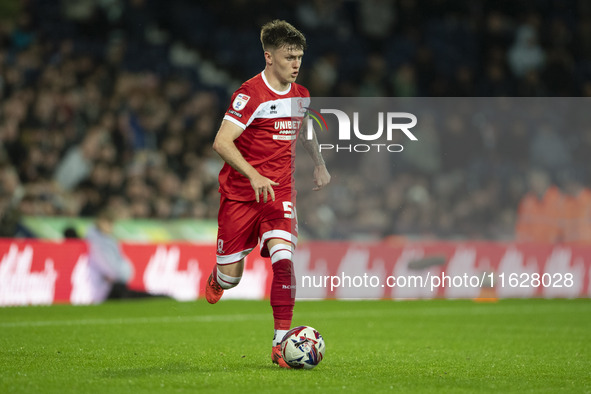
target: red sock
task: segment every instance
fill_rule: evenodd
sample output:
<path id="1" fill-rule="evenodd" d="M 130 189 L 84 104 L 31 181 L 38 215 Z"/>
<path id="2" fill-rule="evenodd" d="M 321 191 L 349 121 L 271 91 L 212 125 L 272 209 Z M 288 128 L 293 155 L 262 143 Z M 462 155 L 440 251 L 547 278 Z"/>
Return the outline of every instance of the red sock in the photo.
<path id="1" fill-rule="evenodd" d="M 274 328 L 281 330 L 289 330 L 290 329 L 295 301 L 296 283 L 292 261 L 288 259 L 283 259 L 272 264 L 273 274 L 270 297 L 270 302 L 273 310 L 274 322 Z"/>

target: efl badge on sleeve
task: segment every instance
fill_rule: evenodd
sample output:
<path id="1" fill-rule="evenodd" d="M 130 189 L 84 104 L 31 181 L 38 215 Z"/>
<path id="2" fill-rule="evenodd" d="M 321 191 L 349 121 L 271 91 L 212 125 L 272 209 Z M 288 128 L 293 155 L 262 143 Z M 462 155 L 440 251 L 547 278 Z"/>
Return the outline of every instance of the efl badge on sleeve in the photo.
<path id="1" fill-rule="evenodd" d="M 232 106 L 234 110 L 239 111 L 241 111 L 246 105 L 250 98 L 250 96 L 243 94 L 238 94 L 233 102 Z"/>

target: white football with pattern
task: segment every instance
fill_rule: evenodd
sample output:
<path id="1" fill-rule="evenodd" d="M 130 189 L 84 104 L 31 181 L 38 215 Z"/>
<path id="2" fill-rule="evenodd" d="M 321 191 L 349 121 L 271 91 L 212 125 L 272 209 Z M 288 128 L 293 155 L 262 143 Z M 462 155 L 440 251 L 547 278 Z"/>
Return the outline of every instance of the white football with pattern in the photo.
<path id="1" fill-rule="evenodd" d="M 287 364 L 294 368 L 312 369 L 322 361 L 325 351 L 325 345 L 324 340 L 318 331 L 311 327 L 307 326 L 300 326 L 290 330 L 283 338 L 281 344 L 281 349 L 282 355 Z"/>

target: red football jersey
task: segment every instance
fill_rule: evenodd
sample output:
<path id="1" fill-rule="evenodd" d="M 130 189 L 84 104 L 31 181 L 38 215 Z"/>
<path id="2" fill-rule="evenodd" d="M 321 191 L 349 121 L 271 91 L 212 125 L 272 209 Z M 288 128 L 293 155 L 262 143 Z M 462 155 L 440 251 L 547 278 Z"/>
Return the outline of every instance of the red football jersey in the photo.
<path id="1" fill-rule="evenodd" d="M 241 127 L 245 131 L 233 142 L 246 160 L 261 174 L 280 184 L 273 187 L 276 195 L 294 194 L 296 190 L 292 190 L 294 172 L 295 146 L 305 113 L 310 101 L 308 89 L 293 82 L 286 91 L 281 92 L 271 88 L 263 72 L 245 82 L 233 95 L 231 104 L 223 118 Z M 255 201 L 254 192 L 248 179 L 225 162 L 219 176 L 220 192 L 229 199 L 241 201 Z"/>

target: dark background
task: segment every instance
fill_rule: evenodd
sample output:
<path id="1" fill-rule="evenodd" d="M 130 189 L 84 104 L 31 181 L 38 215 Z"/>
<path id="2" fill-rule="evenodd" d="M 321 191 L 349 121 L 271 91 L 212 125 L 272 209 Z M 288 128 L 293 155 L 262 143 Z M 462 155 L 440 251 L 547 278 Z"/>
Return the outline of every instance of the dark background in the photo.
<path id="1" fill-rule="evenodd" d="M 360 97 L 557 97 L 583 97 L 591 94 L 591 3 L 583 0 L 515 0 L 465 1 L 421 0 L 315 1 L 61 0 L 3 1 L 0 7 L 0 206 L 2 236 L 23 235 L 17 224 L 21 215 L 93 216 L 106 205 L 117 209 L 121 218 L 180 218 L 215 219 L 218 205 L 217 176 L 221 161 L 210 147 L 233 90 L 264 68 L 259 32 L 261 24 L 276 18 L 288 20 L 304 32 L 309 42 L 298 82 L 307 86 L 313 96 Z M 461 114 L 433 127 L 431 137 L 425 137 L 425 148 L 409 160 L 393 161 L 380 181 L 387 185 L 387 193 L 361 193 L 376 187 L 375 178 L 351 175 L 351 170 L 331 158 L 328 163 L 334 182 L 321 198 L 302 189 L 299 199 L 301 233 L 316 238 L 382 238 L 391 234 L 418 237 L 512 239 L 519 201 L 528 192 L 528 174 L 536 168 L 567 193 L 566 182 L 574 179 L 586 187 L 589 180 L 587 155 L 591 150 L 591 129 L 582 121 L 576 128 L 540 130 L 538 122 L 514 122 L 510 128 L 476 128 Z"/>

